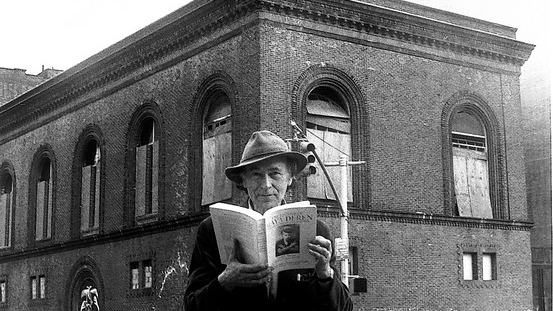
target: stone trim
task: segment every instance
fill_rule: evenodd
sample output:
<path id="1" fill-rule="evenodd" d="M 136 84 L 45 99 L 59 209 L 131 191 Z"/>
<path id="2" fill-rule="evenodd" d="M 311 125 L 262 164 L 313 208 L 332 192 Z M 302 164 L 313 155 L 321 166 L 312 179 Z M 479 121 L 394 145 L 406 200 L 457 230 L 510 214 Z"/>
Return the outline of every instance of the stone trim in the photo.
<path id="1" fill-rule="evenodd" d="M 202 213 L 191 216 L 155 222 L 140 226 L 118 230 L 107 233 L 101 233 L 97 235 L 85 237 L 81 239 L 62 242 L 24 250 L 18 250 L 11 253 L 0 256 L 0 264 L 30 258 L 40 257 L 46 255 L 59 253 L 72 250 L 89 248 L 97 245 L 101 245 L 121 241 L 128 240 L 161 233 L 165 233 L 178 230 L 189 227 L 196 226 L 204 219 L 209 216 L 209 213 Z"/>
<path id="2" fill-rule="evenodd" d="M 499 275 L 501 263 L 500 259 L 502 255 L 500 251 L 500 247 L 498 245 L 490 244 L 465 243 L 457 245 L 458 271 L 458 278 L 459 286 L 463 288 L 501 288 L 501 281 L 500 283 L 501 276 Z M 466 252 L 475 253 L 477 262 L 478 272 L 477 279 L 473 280 L 463 280 L 463 253 Z M 482 280 L 482 255 L 485 253 L 492 253 L 496 255 L 495 270 L 495 279 L 486 281 Z"/>
<path id="3" fill-rule="evenodd" d="M 364 209 L 349 209 L 350 219 L 359 220 L 404 223 L 427 225 L 470 228 L 487 229 L 515 231 L 529 231 L 532 227 L 533 223 L 525 221 L 490 219 L 473 218 L 421 213 L 397 212 L 372 211 Z M 338 218 L 340 217 L 338 208 L 334 207 L 328 207 L 324 208 L 319 208 L 318 213 L 319 217 Z"/>
<path id="4" fill-rule="evenodd" d="M 414 15 L 365 3 L 339 0 L 318 1 L 312 0 L 294 1 L 282 0 L 280 1 L 260 1 L 262 10 L 269 12 L 302 18 L 329 25 L 354 30 L 392 39 L 449 51 L 460 54 L 469 55 L 499 62 L 514 64 L 520 66 L 529 58 L 533 45 L 520 42 L 513 39 L 499 36 Z"/>
<path id="5" fill-rule="evenodd" d="M 199 225 L 202 220 L 209 216 L 208 212 L 194 214 L 190 216 L 165 220 L 136 227 L 128 228 L 75 240 L 68 241 L 37 248 L 16 251 L 0 257 L 0 264 L 24 259 L 31 258 L 68 251 L 137 238 L 181 229 Z M 529 232 L 533 224 L 525 221 L 514 221 L 457 217 L 419 213 L 407 213 L 372 211 L 364 209 L 350 209 L 350 219 L 361 220 L 429 225 L 486 229 Z M 319 207 L 317 216 L 327 218 L 339 218 L 340 214 L 336 207 Z"/>

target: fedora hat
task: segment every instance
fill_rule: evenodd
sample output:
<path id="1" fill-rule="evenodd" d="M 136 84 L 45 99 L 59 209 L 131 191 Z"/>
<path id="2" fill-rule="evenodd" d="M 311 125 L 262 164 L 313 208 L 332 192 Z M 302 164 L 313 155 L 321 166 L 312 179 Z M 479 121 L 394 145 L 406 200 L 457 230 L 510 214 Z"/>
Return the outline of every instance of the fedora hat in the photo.
<path id="1" fill-rule="evenodd" d="M 298 152 L 290 151 L 285 141 L 274 133 L 265 130 L 254 132 L 251 136 L 245 147 L 239 164 L 225 169 L 225 173 L 228 178 L 236 183 L 241 184 L 242 180 L 240 174 L 245 167 L 261 161 L 277 157 L 286 157 L 296 163 L 297 167 L 297 172 L 301 171 L 307 164 L 307 160 L 305 156 Z"/>

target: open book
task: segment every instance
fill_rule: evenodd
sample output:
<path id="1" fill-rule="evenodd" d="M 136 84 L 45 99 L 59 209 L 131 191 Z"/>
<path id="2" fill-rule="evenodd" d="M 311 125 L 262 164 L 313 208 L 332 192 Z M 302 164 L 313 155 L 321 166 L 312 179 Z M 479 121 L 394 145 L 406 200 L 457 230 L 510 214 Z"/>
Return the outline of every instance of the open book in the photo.
<path id="1" fill-rule="evenodd" d="M 240 243 L 244 263 L 265 263 L 274 268 L 272 283 L 269 288 L 271 294 L 275 297 L 278 279 L 278 272 L 290 269 L 305 269 L 314 267 L 315 259 L 309 252 L 307 243 L 316 236 L 317 212 L 316 206 L 312 205 L 308 201 L 304 201 L 278 206 L 270 209 L 262 215 L 251 209 L 224 203 L 217 203 L 210 206 L 210 210 L 216 236 L 221 262 L 227 264 L 234 245 L 234 239 L 237 239 Z"/>

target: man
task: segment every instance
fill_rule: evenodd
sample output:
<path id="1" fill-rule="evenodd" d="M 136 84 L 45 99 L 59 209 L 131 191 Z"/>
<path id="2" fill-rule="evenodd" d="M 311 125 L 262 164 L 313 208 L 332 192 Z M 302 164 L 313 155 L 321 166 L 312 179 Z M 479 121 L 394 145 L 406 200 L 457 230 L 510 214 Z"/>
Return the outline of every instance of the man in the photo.
<path id="1" fill-rule="evenodd" d="M 266 285 L 272 276 L 272 268 L 264 264 L 243 264 L 241 260 L 240 245 L 236 242 L 228 265 L 221 264 L 212 222 L 210 216 L 200 224 L 189 268 L 189 279 L 184 301 L 186 311 L 249 310 L 284 310 L 288 311 L 299 310 L 352 310 L 353 306 L 347 289 L 333 266 L 334 260 L 331 235 L 328 226 L 321 221 L 317 222 L 317 236 L 307 245 L 314 258 L 314 268 L 306 270 L 291 270 L 280 272 L 276 300 L 268 298 Z M 248 193 L 248 207 L 262 213 L 271 208 L 283 204 L 285 195 L 295 176 L 305 167 L 307 160 L 302 154 L 288 150 L 287 144 L 278 136 L 268 131 L 261 131 L 253 133 L 244 150 L 240 163 L 225 170 L 225 175 Z"/>

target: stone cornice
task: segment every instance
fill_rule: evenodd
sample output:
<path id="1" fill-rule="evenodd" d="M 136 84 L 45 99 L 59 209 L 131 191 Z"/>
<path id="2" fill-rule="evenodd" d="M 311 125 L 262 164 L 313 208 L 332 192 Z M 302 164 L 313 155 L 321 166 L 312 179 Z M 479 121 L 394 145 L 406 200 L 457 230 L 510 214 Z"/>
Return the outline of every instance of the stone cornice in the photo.
<path id="1" fill-rule="evenodd" d="M 503 63 L 507 63 L 522 66 L 529 57 L 534 45 L 521 42 L 513 39 L 442 22 L 408 13 L 392 10 L 369 4 L 345 0 L 301 0 L 296 1 L 282 0 L 275 0 L 271 1 L 260 1 L 263 9 L 267 11 L 310 20 L 321 23 L 367 33 L 400 41 L 449 51 L 459 54 L 473 56 Z"/>
<path id="2" fill-rule="evenodd" d="M 351 220 L 364 220 L 385 222 L 400 223 L 419 224 L 439 226 L 460 227 L 486 229 L 493 229 L 515 231 L 530 231 L 533 224 L 531 222 L 511 220 L 489 219 L 452 216 L 421 213 L 377 211 L 362 209 L 350 209 L 349 211 Z M 325 217 L 336 218 L 340 217 L 338 209 L 330 207 L 319 208 L 319 215 Z"/>
<path id="3" fill-rule="evenodd" d="M 5 249 L 0 252 L 0 264 L 6 262 L 27 258 L 68 251 L 83 248 L 88 248 L 93 246 L 117 242 L 165 232 L 169 232 L 189 227 L 198 225 L 202 220 L 208 216 L 207 212 L 190 216 L 161 221 L 141 226 L 137 226 L 107 233 L 89 236 L 85 238 L 77 239 L 59 243 L 54 243 L 41 247 L 36 247 L 13 251 L 12 249 Z"/>
<path id="4" fill-rule="evenodd" d="M 97 245 L 119 242 L 151 235 L 174 231 L 199 225 L 198 224 L 210 214 L 204 212 L 185 217 L 177 218 L 134 227 L 59 243 L 55 243 L 45 246 L 13 251 L 11 248 L 0 251 L 0 264 L 6 262 L 27 258 L 91 247 Z M 351 220 L 371 221 L 395 223 L 402 223 L 439 226 L 458 227 L 515 231 L 530 231 L 532 223 L 523 221 L 488 219 L 481 219 L 462 217 L 455 217 L 418 213 L 374 211 L 362 209 L 349 209 Z M 336 207 L 328 206 L 319 206 L 318 213 L 319 217 L 330 218 L 339 218 L 340 214 Z"/>
<path id="5" fill-rule="evenodd" d="M 97 98 L 123 87 L 183 60 L 182 55 L 195 44 L 218 31 L 226 31 L 230 25 L 250 15 L 265 12 L 309 20 L 331 26 L 344 28 L 402 42 L 485 59 L 495 62 L 521 66 L 528 58 L 534 46 L 508 38 L 440 22 L 430 19 L 369 4 L 346 0 L 300 0 L 296 1 L 280 0 L 213 0 L 190 9 L 184 8 L 132 35 L 0 107 L 0 144 L 33 129 L 29 124 L 49 121 L 77 108 L 69 106 L 85 105 L 83 98 L 103 90 Z M 211 45 L 205 42 L 200 49 L 207 49 Z M 56 110 L 55 115 L 46 116 Z"/>
<path id="6" fill-rule="evenodd" d="M 138 73 L 139 77 L 134 81 L 130 81 L 118 86 L 120 88 L 172 65 L 176 62 L 170 56 L 176 57 L 199 40 L 216 31 L 224 28 L 256 10 L 257 6 L 256 1 L 249 0 L 243 1 L 211 1 L 190 11 L 184 10 L 183 15 L 160 24 L 153 24 L 131 36 L 62 73 L 0 107 L 0 144 L 5 142 L 22 133 L 10 134 L 23 126 L 37 121 L 49 113 L 61 107 L 66 108 L 69 103 L 73 103 L 87 95 L 103 88 L 109 88 L 113 82 L 129 79 L 130 74 Z"/>

